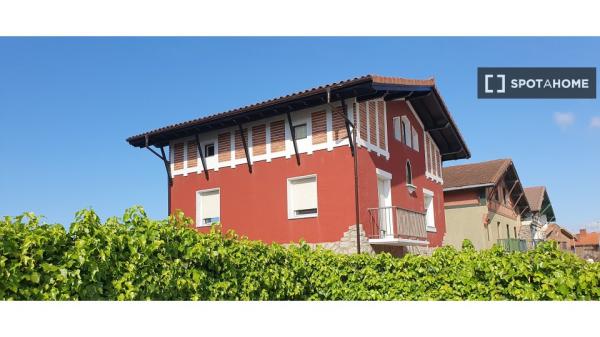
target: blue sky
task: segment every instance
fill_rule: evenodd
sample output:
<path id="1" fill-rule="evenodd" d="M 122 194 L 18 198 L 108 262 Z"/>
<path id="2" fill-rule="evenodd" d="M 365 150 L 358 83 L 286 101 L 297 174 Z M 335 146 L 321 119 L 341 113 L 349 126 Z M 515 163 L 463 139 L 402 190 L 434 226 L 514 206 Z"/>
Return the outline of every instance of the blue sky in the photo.
<path id="1" fill-rule="evenodd" d="M 599 66 L 600 39 L 584 38 L 0 38 L 0 215 L 15 215 L 28 210 L 45 216 L 48 222 L 70 223 L 76 210 L 92 207 L 103 217 L 122 214 L 124 209 L 133 205 L 143 205 L 151 216 L 157 218 L 166 216 L 167 195 L 164 168 L 159 160 L 147 151 L 131 147 L 124 141 L 127 137 L 154 128 L 226 110 L 313 86 L 369 73 L 418 78 L 435 77 L 440 90 L 473 154 L 472 162 L 509 157 L 514 160 L 521 179 L 526 186 L 546 185 L 560 223 L 572 229 L 600 218 L 600 107 L 597 100 L 479 100 L 476 96 L 476 70 L 478 66 Z M 465 161 L 452 161 L 444 165 L 458 164 Z"/>

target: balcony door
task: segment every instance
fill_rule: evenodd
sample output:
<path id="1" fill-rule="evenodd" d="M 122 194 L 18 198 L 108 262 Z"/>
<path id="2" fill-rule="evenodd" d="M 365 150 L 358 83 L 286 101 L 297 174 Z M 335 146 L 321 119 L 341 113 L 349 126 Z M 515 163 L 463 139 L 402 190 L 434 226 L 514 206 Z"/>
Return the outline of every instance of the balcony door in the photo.
<path id="1" fill-rule="evenodd" d="M 388 237 L 393 237 L 394 233 L 393 228 L 393 212 L 391 194 L 391 178 L 385 177 L 378 175 L 378 200 L 379 206 L 378 219 L 380 235 L 381 238 Z"/>

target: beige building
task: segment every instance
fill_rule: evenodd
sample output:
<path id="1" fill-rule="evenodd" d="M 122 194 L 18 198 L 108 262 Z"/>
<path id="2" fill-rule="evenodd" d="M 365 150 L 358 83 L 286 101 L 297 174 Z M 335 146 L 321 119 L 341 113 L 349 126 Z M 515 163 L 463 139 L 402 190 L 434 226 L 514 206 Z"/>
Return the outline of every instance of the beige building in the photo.
<path id="1" fill-rule="evenodd" d="M 446 235 L 443 243 L 460 248 L 464 239 L 469 239 L 477 249 L 487 249 L 498 243 L 510 250 L 526 250 L 526 242 L 519 239 L 518 232 L 520 228 L 520 217 L 529 207 L 525 194 L 514 165 L 511 159 L 500 159 L 485 162 L 448 167 L 443 169 L 446 228 Z"/>

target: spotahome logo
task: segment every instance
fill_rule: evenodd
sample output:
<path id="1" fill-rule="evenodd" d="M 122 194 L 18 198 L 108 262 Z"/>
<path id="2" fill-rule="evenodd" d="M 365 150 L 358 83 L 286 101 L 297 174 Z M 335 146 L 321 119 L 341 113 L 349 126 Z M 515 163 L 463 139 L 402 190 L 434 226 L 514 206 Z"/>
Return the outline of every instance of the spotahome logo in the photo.
<path id="1" fill-rule="evenodd" d="M 596 98 L 596 67 L 545 67 L 523 68 L 519 67 L 505 68 L 479 67 L 478 72 L 478 98 Z"/>

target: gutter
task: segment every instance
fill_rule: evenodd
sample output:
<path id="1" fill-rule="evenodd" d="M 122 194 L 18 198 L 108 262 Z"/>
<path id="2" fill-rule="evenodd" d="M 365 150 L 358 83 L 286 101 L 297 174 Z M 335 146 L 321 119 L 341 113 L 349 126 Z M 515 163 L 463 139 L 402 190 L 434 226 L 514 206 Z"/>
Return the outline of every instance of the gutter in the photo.
<path id="1" fill-rule="evenodd" d="M 496 185 L 493 183 L 486 183 L 484 184 L 467 185 L 463 186 L 455 187 L 444 188 L 443 190 L 444 192 L 449 191 L 453 191 L 458 190 L 475 188 L 484 187 L 490 187 Z"/>

